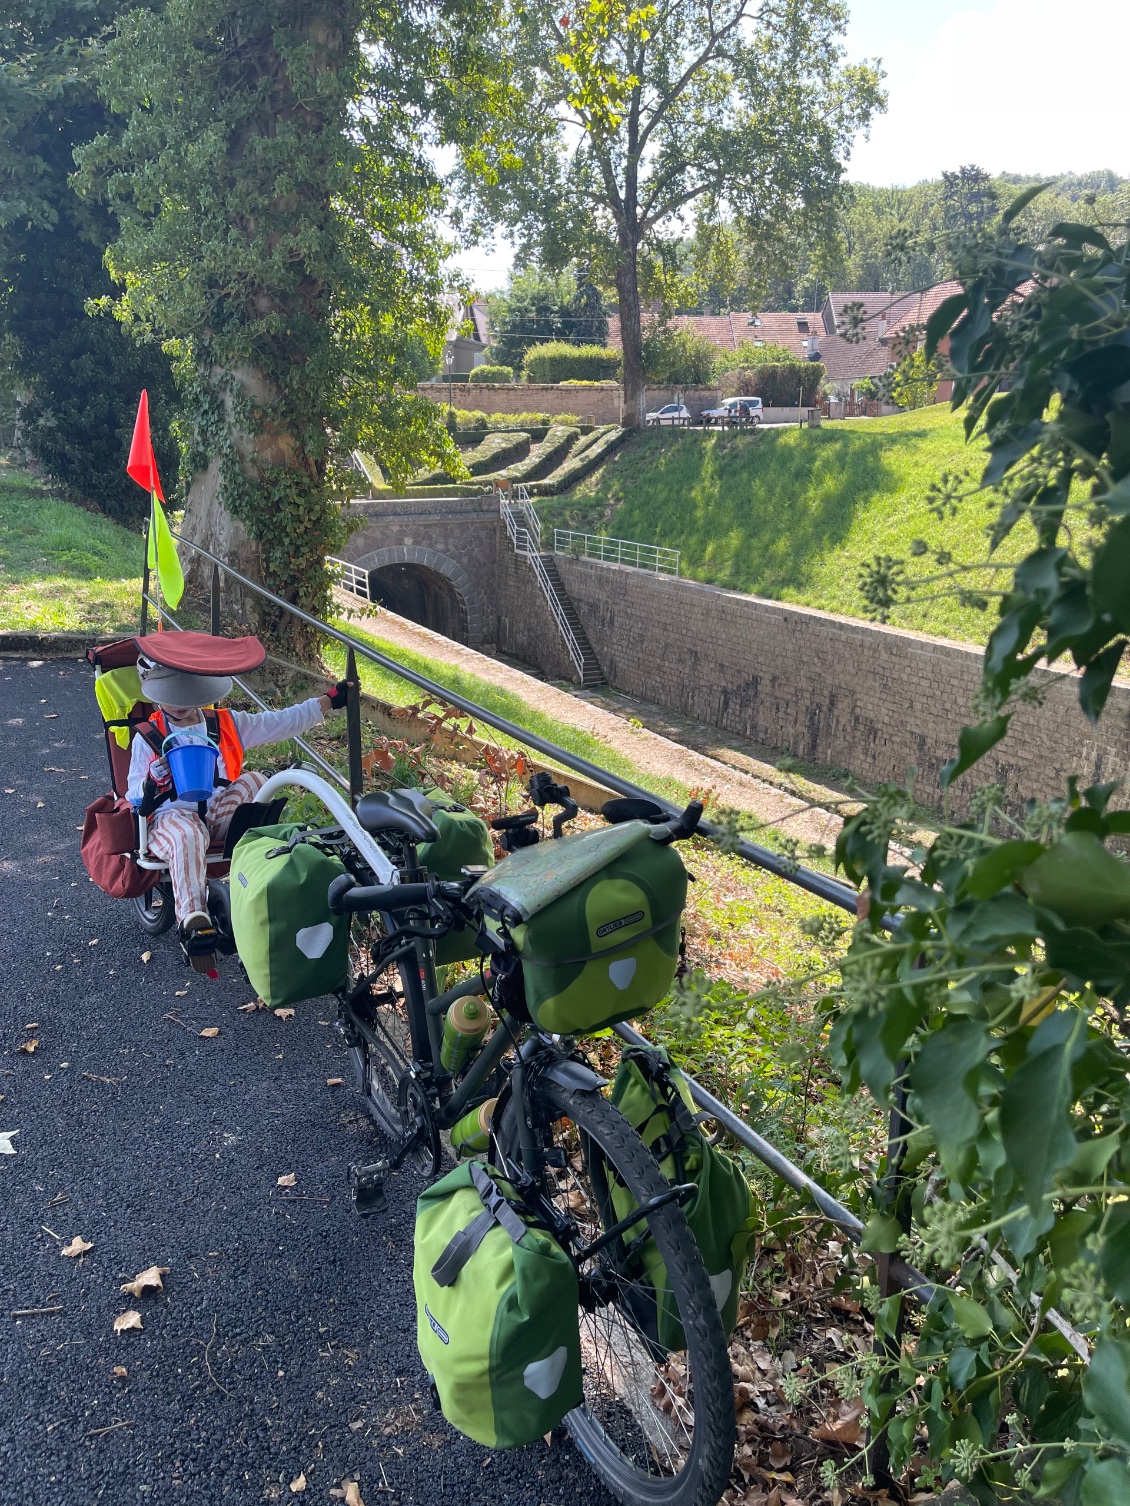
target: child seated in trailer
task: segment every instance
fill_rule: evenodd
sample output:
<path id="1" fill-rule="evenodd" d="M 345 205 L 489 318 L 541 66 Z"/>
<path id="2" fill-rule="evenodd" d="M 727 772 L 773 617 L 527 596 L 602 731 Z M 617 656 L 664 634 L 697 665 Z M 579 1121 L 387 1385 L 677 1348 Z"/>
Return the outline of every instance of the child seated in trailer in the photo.
<path id="1" fill-rule="evenodd" d="M 244 750 L 299 737 L 321 723 L 330 711 L 346 706 L 346 681 L 339 681 L 331 691 L 281 710 L 253 713 L 217 708 L 233 689 L 231 676 L 190 673 L 157 662 L 142 654 L 136 662 L 143 695 L 156 708 L 148 721 L 133 736 L 126 798 L 140 815 L 149 816 L 148 850 L 168 864 L 176 917 L 193 967 L 206 975 L 215 972 L 215 955 L 208 943 L 216 934 L 207 906 L 206 854 L 210 845 L 222 845 L 236 808 L 255 799 L 269 776 L 243 767 Z M 208 736 L 219 746 L 214 793 L 205 802 L 178 799 L 169 765 L 161 751 L 165 739 L 174 734 L 185 734 L 200 740 Z"/>

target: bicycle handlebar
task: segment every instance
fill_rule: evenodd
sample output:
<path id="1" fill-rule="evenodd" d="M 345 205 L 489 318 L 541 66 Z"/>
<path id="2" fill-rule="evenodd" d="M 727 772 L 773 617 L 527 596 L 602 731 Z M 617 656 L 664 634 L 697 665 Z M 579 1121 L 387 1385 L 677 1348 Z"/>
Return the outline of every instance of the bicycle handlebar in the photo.
<path id="1" fill-rule="evenodd" d="M 454 900 L 462 897 L 463 885 L 432 881 L 386 885 L 362 886 L 349 874 L 343 874 L 332 880 L 327 892 L 327 906 L 333 914 L 382 912 L 396 913 L 424 906 L 437 899 Z"/>

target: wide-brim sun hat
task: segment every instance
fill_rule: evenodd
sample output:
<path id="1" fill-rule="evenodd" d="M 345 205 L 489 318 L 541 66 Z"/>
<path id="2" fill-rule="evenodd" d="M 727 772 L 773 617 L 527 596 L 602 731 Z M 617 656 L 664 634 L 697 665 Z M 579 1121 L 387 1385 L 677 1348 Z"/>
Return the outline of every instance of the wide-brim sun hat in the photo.
<path id="1" fill-rule="evenodd" d="M 222 701 L 231 693 L 233 682 L 231 676 L 194 674 L 155 662 L 140 654 L 137 660 L 137 668 L 144 698 L 151 703 L 176 707 L 206 707 Z"/>

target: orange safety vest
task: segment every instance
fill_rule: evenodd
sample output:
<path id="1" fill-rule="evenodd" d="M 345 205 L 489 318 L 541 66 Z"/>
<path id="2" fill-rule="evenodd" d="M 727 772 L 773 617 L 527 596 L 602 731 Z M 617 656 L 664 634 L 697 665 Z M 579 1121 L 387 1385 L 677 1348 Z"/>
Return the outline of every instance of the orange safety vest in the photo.
<path id="1" fill-rule="evenodd" d="M 209 734 L 217 741 L 228 781 L 233 783 L 240 775 L 243 764 L 243 746 L 231 712 L 223 708 L 204 708 L 201 713 Z M 166 719 L 161 709 L 156 709 L 149 720 L 156 726 L 163 738 L 169 735 Z M 211 724 L 214 718 L 216 727 Z"/>

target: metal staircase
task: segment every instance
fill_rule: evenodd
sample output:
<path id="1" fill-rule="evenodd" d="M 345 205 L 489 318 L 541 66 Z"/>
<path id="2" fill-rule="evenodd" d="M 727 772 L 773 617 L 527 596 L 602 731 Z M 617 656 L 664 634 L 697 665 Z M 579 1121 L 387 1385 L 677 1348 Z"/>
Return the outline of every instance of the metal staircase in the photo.
<path id="1" fill-rule="evenodd" d="M 554 553 L 542 549 L 540 522 L 525 486 L 519 485 L 508 492 L 498 492 L 500 513 L 515 553 L 527 559 L 535 574 L 583 688 L 591 688 L 603 683 L 605 677 L 558 570 Z"/>

